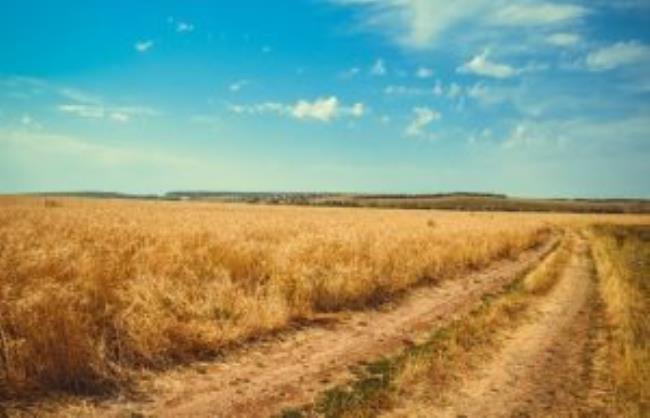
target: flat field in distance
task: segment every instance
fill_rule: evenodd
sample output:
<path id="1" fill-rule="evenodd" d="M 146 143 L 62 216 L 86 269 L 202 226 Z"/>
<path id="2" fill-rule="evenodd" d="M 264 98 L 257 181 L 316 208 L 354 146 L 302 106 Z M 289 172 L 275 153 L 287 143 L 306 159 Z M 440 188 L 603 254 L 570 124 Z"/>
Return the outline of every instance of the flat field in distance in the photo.
<path id="1" fill-rule="evenodd" d="M 2 197 L 0 205 L 0 398 L 13 399 L 56 391 L 72 393 L 100 393 L 122 386 L 138 370 L 155 370 L 211 357 L 228 347 L 325 313 L 374 307 L 414 286 L 462 278 L 499 260 L 510 259 L 555 237 L 567 226 L 601 222 L 630 223 L 649 222 L 642 216 L 488 213 L 348 208 L 310 208 L 216 203 L 95 200 L 64 198 Z"/>

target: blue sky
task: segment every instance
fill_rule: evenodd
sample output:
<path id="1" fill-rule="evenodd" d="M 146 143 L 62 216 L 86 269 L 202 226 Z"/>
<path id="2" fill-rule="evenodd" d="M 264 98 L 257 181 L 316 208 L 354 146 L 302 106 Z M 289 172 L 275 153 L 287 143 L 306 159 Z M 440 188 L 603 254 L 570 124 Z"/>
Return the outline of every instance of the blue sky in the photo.
<path id="1" fill-rule="evenodd" d="M 154 193 L 180 189 L 268 191 L 403 192 L 488 191 L 523 196 L 650 197 L 650 0 L 589 1 L 531 0 L 419 0 L 155 1 L 65 1 L 2 0 L 0 18 L 0 192 L 99 190 Z"/>

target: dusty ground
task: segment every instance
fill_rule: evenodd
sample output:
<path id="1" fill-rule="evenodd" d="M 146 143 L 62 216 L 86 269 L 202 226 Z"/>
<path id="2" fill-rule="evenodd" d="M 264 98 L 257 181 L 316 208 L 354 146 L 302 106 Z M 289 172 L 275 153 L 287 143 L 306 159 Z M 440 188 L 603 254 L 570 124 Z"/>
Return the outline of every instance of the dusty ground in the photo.
<path id="1" fill-rule="evenodd" d="M 444 405 L 408 405 L 392 414 L 398 416 L 445 417 L 550 417 L 579 416 L 588 412 L 583 410 L 589 391 L 589 337 L 593 300 L 595 296 L 594 270 L 587 243 L 581 239 L 570 263 L 555 287 L 536 307 L 531 321 L 507 334 L 505 343 L 492 360 L 466 378 L 458 390 L 448 394 Z"/>
<path id="2" fill-rule="evenodd" d="M 425 287 L 415 290 L 397 304 L 380 310 L 346 313 L 325 317 L 320 325 L 303 328 L 274 339 L 251 344 L 219 361 L 197 364 L 190 367 L 161 375 L 142 383 L 138 391 L 141 395 L 124 397 L 114 400 L 70 406 L 63 410 L 51 408 L 50 413 L 73 416 L 131 416 L 135 414 L 149 416 L 190 417 L 266 417 L 280 412 L 287 407 L 298 406 L 312 401 L 320 392 L 350 378 L 349 366 L 395 352 L 425 336 L 436 326 L 442 325 L 467 312 L 479 304 L 483 295 L 497 291 L 536 265 L 552 247 L 553 241 L 543 246 L 520 255 L 518 259 L 500 261 L 487 269 L 459 279 L 446 281 L 438 286 Z"/>

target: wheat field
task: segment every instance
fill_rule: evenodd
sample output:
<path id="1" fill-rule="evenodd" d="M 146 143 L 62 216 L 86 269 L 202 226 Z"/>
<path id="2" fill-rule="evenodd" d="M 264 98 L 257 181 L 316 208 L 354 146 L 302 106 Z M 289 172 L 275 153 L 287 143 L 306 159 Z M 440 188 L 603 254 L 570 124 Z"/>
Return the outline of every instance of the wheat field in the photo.
<path id="1" fill-rule="evenodd" d="M 545 242 L 568 226 L 581 226 L 603 221 L 636 222 L 636 217 L 499 213 L 467 213 L 435 211 L 292 207 L 217 203 L 104 200 L 62 198 L 55 200 L 30 197 L 4 197 L 0 199 L 0 398 L 11 399 L 55 392 L 91 394 L 124 387 L 140 371 L 160 369 L 214 356 L 227 348 L 313 318 L 322 313 L 371 308 L 416 285 L 456 279 Z"/>
<path id="2" fill-rule="evenodd" d="M 225 204 L 138 202 L 6 197 L 0 200 L 0 388 L 6 397 L 17 397 L 43 391 L 101 392 L 120 385 L 136 370 L 159 368 L 212 355 L 227 346 L 273 331 L 318 313 L 371 306 L 415 284 L 452 278 L 501 258 L 510 257 L 545 240 L 553 228 L 548 221 L 536 216 L 359 209 L 300 208 Z"/>

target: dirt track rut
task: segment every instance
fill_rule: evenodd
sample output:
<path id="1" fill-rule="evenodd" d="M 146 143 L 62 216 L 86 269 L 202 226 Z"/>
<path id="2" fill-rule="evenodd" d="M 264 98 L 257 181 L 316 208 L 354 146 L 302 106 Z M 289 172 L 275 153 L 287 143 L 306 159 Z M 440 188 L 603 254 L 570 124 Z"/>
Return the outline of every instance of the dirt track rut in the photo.
<path id="1" fill-rule="evenodd" d="M 444 405 L 436 407 L 409 405 L 407 416 L 430 417 L 567 417 L 580 416 L 589 388 L 589 367 L 588 363 L 590 316 L 595 292 L 593 263 L 590 257 L 588 245 L 584 239 L 579 239 L 575 253 L 556 286 L 535 308 L 531 321 L 507 334 L 504 346 L 491 361 L 466 379 L 459 390 L 449 395 Z"/>

